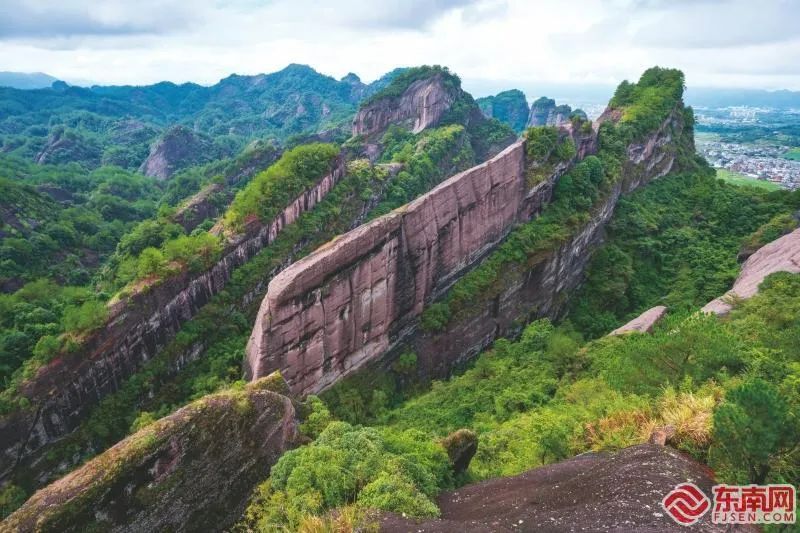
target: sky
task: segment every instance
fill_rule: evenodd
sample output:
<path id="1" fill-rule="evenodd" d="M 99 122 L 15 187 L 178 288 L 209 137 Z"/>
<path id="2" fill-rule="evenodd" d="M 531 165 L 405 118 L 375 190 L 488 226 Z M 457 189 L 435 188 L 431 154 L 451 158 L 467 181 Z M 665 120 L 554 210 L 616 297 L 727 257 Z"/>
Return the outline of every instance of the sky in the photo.
<path id="1" fill-rule="evenodd" d="M 352 71 L 368 82 L 396 67 L 423 64 L 444 64 L 462 77 L 465 87 L 477 96 L 513 87 L 523 87 L 538 83 L 614 85 L 623 79 L 636 79 L 645 68 L 655 65 L 682 68 L 689 86 L 800 90 L 800 0 L 339 0 L 335 2 L 295 0 L 0 0 L 0 70 L 47 73 L 68 81 L 90 81 L 101 84 L 146 84 L 164 80 L 211 84 L 232 73 L 251 74 L 276 71 L 291 63 L 301 63 L 338 78 Z"/>

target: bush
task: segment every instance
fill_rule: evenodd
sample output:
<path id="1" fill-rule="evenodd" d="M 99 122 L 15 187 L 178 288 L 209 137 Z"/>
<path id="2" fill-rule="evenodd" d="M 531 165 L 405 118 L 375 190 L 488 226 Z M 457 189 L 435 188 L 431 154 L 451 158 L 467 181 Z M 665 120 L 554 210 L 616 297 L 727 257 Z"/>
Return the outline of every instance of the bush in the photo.
<path id="1" fill-rule="evenodd" d="M 79 306 L 71 306 L 66 308 L 62 320 L 64 328 L 67 332 L 79 334 L 87 333 L 103 325 L 108 315 L 108 309 L 104 303 L 94 300 L 90 300 Z"/>

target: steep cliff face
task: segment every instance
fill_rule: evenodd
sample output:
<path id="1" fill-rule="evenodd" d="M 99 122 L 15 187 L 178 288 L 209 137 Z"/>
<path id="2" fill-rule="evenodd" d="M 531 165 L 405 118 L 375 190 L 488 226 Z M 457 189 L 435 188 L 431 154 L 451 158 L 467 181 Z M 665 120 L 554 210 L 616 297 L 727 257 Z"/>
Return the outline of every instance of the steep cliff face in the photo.
<path id="1" fill-rule="evenodd" d="M 522 322 L 536 316 L 556 316 L 561 310 L 564 294 L 578 284 L 592 248 L 598 241 L 620 195 L 670 171 L 676 156 L 673 141 L 684 133 L 682 107 L 673 111 L 658 130 L 628 147 L 622 177 L 596 208 L 588 223 L 556 250 L 543 255 L 530 271 L 507 274 L 503 291 L 475 315 L 466 317 L 439 334 L 420 334 L 417 320 L 423 309 L 505 237 L 515 223 L 531 219 L 550 201 L 554 184 L 574 160 L 557 165 L 546 179 L 529 189 L 526 178 L 525 144 L 519 141 L 488 162 L 453 177 L 414 202 L 345 235 L 285 270 L 270 283 L 247 348 L 246 375 L 259 378 L 279 368 L 296 394 L 318 393 L 367 363 L 391 359 L 394 351 L 410 349 L 417 354 L 419 370 L 429 377 L 449 375 L 453 365 L 478 353 L 498 336 L 513 334 Z M 561 133 L 573 137 L 580 158 L 597 150 L 595 128 L 584 138 L 570 126 Z"/>
<path id="2" fill-rule="evenodd" d="M 3 530 L 10 531 L 218 531 L 230 526 L 239 518 L 254 486 L 265 477 L 282 452 L 296 445 L 297 425 L 294 404 L 283 393 L 280 376 L 272 376 L 250 384 L 244 391 L 226 392 L 205 397 L 148 426 L 127 438 L 75 471 L 36 493 L 3 523 Z"/>
<path id="3" fill-rule="evenodd" d="M 184 126 L 175 126 L 166 131 L 163 136 L 152 145 L 148 156 L 138 170 L 145 175 L 158 178 L 163 180 L 169 178 L 178 170 L 196 164 L 209 161 L 215 156 L 216 150 L 209 139 L 196 134 Z"/>
<path id="4" fill-rule="evenodd" d="M 303 394 L 320 391 L 364 364 L 379 357 L 414 329 L 425 304 L 440 294 L 462 273 L 505 237 L 515 223 L 527 219 L 549 201 L 555 181 L 569 166 L 569 161 L 558 165 L 549 178 L 529 189 L 527 185 L 524 141 L 518 141 L 489 161 L 448 179 L 430 192 L 400 209 L 354 230 L 293 265 L 273 279 L 261 307 L 247 351 L 246 374 L 258 377 L 280 368 L 295 392 Z M 581 153 L 594 145 L 595 131 L 585 135 L 567 128 L 561 134 L 572 136 Z"/>
<path id="5" fill-rule="evenodd" d="M 383 133 L 390 124 L 394 124 L 406 126 L 414 133 L 418 133 L 427 128 L 437 125 L 442 117 L 457 99 L 459 90 L 445 84 L 443 75 L 439 74 L 432 77 L 415 81 L 409 85 L 399 97 L 393 97 L 381 98 L 362 107 L 354 118 L 352 132 L 354 136 L 362 136 L 368 139 L 373 139 Z"/>
<path id="6" fill-rule="evenodd" d="M 75 429 L 95 404 L 105 396 L 119 389 L 123 381 L 159 352 L 178 332 L 182 324 L 193 317 L 212 297 L 223 289 L 235 270 L 272 242 L 283 229 L 322 200 L 345 173 L 345 161 L 340 157 L 335 161 L 332 171 L 298 197 L 267 225 L 254 220 L 242 234 L 228 238 L 221 260 L 210 270 L 197 274 L 184 273 L 112 305 L 106 326 L 95 332 L 76 352 L 52 361 L 21 386 L 19 393 L 30 406 L 0 418 L 0 477 L 4 476 L 24 457 Z M 173 363 L 177 370 L 198 355 L 203 347 L 198 346 Z"/>

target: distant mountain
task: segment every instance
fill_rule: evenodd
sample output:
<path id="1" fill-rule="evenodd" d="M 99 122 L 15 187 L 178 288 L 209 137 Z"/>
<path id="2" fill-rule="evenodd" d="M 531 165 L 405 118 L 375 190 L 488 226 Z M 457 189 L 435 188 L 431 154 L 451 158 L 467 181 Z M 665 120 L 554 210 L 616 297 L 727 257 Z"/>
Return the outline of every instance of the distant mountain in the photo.
<path id="1" fill-rule="evenodd" d="M 689 104 L 698 107 L 708 107 L 715 108 L 737 106 L 765 107 L 781 109 L 800 109 L 800 91 L 779 90 L 775 91 L 743 89 L 697 88 L 689 88 L 686 92 L 686 99 Z"/>
<path id="2" fill-rule="evenodd" d="M 0 73 L 0 86 L 5 87 L 10 87 L 20 89 L 37 89 L 50 87 L 58 79 L 47 74 L 39 72 L 30 73 L 2 71 Z"/>
<path id="3" fill-rule="evenodd" d="M 479 98 L 476 101 L 484 115 L 490 118 L 495 118 L 507 124 L 517 132 L 521 132 L 525 127 L 528 121 L 529 115 L 529 108 L 525 95 L 522 91 L 515 89 L 498 93 L 497 95 Z"/>
<path id="4" fill-rule="evenodd" d="M 168 81 L 146 86 L 95 86 L 88 88 L 71 86 L 60 81 L 46 88 L 27 90 L 0 87 L 0 152 L 13 154 L 29 159 L 40 159 L 43 153 L 50 160 L 54 140 L 70 139 L 69 150 L 58 148 L 58 162 L 76 161 L 91 169 L 102 163 L 116 163 L 130 169 L 138 168 L 146 158 L 152 144 L 166 128 L 177 124 L 208 137 L 215 145 L 209 148 L 216 153 L 235 153 L 254 139 L 269 139 L 283 144 L 292 136 L 314 134 L 328 130 L 343 129 L 349 133 L 350 123 L 360 101 L 385 86 L 399 71 L 394 71 L 371 84 L 365 84 L 353 73 L 339 80 L 319 73 L 309 66 L 293 64 L 276 73 L 247 76 L 233 74 L 210 86 L 187 83 L 177 85 Z M 119 135 L 120 131 L 131 131 L 133 125 L 136 135 Z"/>

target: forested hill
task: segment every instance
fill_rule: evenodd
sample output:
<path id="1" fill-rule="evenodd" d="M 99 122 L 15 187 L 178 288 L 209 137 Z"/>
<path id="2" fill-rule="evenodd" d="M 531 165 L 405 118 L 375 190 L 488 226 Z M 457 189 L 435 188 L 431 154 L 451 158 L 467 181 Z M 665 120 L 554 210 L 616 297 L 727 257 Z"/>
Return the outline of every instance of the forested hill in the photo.
<path id="1" fill-rule="evenodd" d="M 230 156 L 255 138 L 273 139 L 282 143 L 293 135 L 314 133 L 344 125 L 346 129 L 359 101 L 387 84 L 396 71 L 368 85 L 351 73 L 340 80 L 318 73 L 309 66 L 293 64 L 277 72 L 250 76 L 232 75 L 211 86 L 165 82 L 144 86 L 98 86 L 83 88 L 55 82 L 51 88 L 28 90 L 0 87 L 0 152 L 44 163 L 77 162 L 94 169 L 102 164 L 113 164 L 130 169 L 137 169 L 146 157 L 150 145 L 168 125 L 183 124 L 198 134 L 209 137 L 218 153 Z M 52 145 L 57 143 L 59 157 L 54 160 Z"/>

